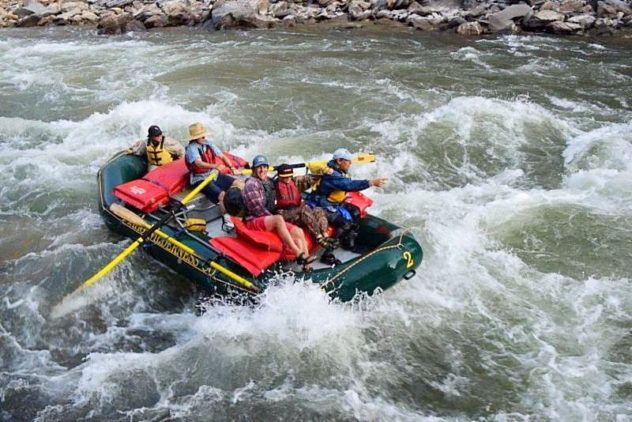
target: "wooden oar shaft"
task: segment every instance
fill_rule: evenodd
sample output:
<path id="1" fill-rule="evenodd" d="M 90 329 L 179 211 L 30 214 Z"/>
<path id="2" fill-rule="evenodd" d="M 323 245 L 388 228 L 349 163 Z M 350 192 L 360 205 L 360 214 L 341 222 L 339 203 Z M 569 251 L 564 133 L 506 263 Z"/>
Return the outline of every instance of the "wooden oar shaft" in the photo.
<path id="1" fill-rule="evenodd" d="M 132 211 L 118 204 L 115 203 L 110 206 L 110 210 L 115 214 L 120 217 L 132 223 L 148 229 L 151 228 L 151 224 L 150 224 L 141 217 L 136 214 Z M 172 244 L 191 254 L 194 253 L 194 250 L 188 246 L 180 242 L 158 229 L 155 232 L 155 233 Z"/>
<path id="2" fill-rule="evenodd" d="M 109 207 L 111 211 L 120 217 L 130 222 L 146 228 L 152 227 L 151 225 L 132 211 L 118 204 L 113 204 Z M 220 272 L 224 274 L 239 284 L 248 289 L 254 291 L 259 291 L 258 287 L 246 279 L 211 260 L 210 266 Z M 155 233 L 181 249 L 203 260 L 202 258 L 198 257 L 193 249 L 162 232 L 161 230 L 157 229 Z"/>
<path id="3" fill-rule="evenodd" d="M 132 252 L 143 242 L 161 227 L 173 215 L 170 213 L 166 213 L 161 219 L 152 226 L 133 243 L 98 272 L 83 283 L 76 291 L 91 285 L 104 276 L 110 271 Z M 176 211 L 183 207 L 188 202 L 202 189 L 217 177 L 217 171 L 212 171 L 210 175 L 201 183 L 188 195 L 178 204 L 174 207 Z M 72 292 L 68 297 L 75 292 Z"/>

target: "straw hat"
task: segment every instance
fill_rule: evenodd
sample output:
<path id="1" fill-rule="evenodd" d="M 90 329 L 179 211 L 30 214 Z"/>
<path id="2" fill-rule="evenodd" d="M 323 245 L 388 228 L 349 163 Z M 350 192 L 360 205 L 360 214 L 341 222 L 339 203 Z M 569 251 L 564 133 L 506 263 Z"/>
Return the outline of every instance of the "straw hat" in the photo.
<path id="1" fill-rule="evenodd" d="M 206 136 L 206 132 L 204 127 L 202 123 L 198 122 L 191 124 L 188 129 L 189 133 L 189 139 L 192 140 L 198 139 Z M 212 133 L 209 129 L 209 134 L 213 134 Z"/>

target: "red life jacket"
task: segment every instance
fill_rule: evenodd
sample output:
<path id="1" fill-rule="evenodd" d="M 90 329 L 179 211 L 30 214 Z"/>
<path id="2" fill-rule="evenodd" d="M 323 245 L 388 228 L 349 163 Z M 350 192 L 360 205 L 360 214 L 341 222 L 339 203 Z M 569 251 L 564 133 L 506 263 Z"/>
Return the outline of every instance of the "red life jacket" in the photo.
<path id="1" fill-rule="evenodd" d="M 290 179 L 289 183 L 282 182 L 278 180 L 276 184 L 276 194 L 277 208 L 281 209 L 285 209 L 300 206 L 302 199 L 301 194 L 294 180 Z"/>
<path id="2" fill-rule="evenodd" d="M 223 174 L 227 174 L 232 173 L 230 169 L 220 157 L 215 155 L 212 148 L 208 146 L 204 147 L 203 145 L 198 144 L 194 147 L 198 148 L 202 161 L 217 165 L 223 165 L 224 167 L 221 172 Z M 223 152 L 223 154 L 228 160 L 232 164 L 233 168 L 239 168 L 244 167 L 248 164 L 244 159 L 231 154 L 227 152 Z M 206 173 L 210 171 L 210 169 L 197 166 L 195 163 L 189 163 L 185 161 L 185 163 L 190 171 L 196 173 Z"/>
<path id="3" fill-rule="evenodd" d="M 214 164 L 222 164 L 221 158 L 215 155 L 212 148 L 198 144 L 194 146 L 198 149 L 200 154 L 201 160 L 207 163 Z M 185 161 L 188 169 L 192 172 L 198 174 L 208 173 L 211 169 L 198 166 L 195 162 L 189 163 Z"/>

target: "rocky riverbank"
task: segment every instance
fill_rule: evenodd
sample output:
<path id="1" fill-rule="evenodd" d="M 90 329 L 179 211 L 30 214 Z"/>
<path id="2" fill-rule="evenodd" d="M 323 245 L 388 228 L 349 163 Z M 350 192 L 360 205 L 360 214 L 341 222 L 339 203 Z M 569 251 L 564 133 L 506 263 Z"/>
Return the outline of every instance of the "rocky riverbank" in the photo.
<path id="1" fill-rule="evenodd" d="M 24 27 L 58 25 L 94 25 L 101 33 L 114 34 L 130 31 L 142 31 L 155 28 L 182 26 L 193 26 L 205 29 L 290 27 L 323 22 L 342 26 L 381 23 L 413 27 L 423 31 L 452 31 L 468 36 L 496 33 L 547 32 L 561 35 L 580 34 L 612 35 L 619 34 L 626 36 L 632 35 L 632 0 L 530 0 L 518 2 L 510 0 L 310 0 L 306 1 L 280 0 L 99 0 L 74 1 L 53 0 L 0 0 L 0 27 Z"/>

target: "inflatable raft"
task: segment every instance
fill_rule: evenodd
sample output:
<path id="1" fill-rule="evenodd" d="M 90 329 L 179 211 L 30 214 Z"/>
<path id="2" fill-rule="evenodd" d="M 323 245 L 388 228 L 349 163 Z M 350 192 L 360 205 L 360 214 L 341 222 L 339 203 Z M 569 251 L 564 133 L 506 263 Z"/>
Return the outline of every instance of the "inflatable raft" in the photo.
<path id="1" fill-rule="evenodd" d="M 220 209 L 200 194 L 184 206 L 179 202 L 191 190 L 188 184 L 188 172 L 182 158 L 148 173 L 145 159 L 119 152 L 98 171 L 99 207 L 108 227 L 115 232 L 136 240 L 160 220 L 166 221 L 141 244 L 145 252 L 178 273 L 198 283 L 210 293 L 224 295 L 239 292 L 249 295 L 255 295 L 265 289 L 271 279 L 281 271 L 295 271 L 297 279 L 305 279 L 319 285 L 323 292 L 342 301 L 349 301 L 359 294 L 369 294 L 389 288 L 403 279 L 411 279 L 422 260 L 422 248 L 410 231 L 370 214 L 366 210 L 373 201 L 360 193 L 350 194 L 348 200 L 361 208 L 363 216 L 354 252 L 337 249 L 333 252 L 342 263 L 330 267 L 316 260 L 313 272 L 303 274 L 292 264 L 294 257 L 284 248 L 280 239 L 273 233 L 248 230 L 238 218 L 233 217 L 235 229 L 228 233 L 223 230 Z M 306 234 L 312 253 L 321 254 L 318 245 Z"/>

